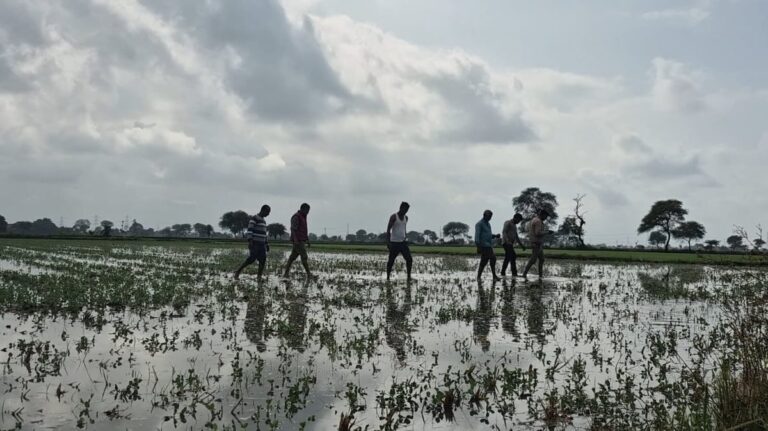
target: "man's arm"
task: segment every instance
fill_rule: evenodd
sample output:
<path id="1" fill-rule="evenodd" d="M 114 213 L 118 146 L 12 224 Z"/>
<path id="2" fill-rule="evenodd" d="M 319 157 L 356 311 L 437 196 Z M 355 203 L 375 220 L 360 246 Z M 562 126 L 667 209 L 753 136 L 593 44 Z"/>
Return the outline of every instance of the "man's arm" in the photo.
<path id="1" fill-rule="evenodd" d="M 394 225 L 395 219 L 395 214 L 392 214 L 388 222 L 386 233 L 386 242 L 389 246 L 391 235 L 391 231 Z"/>
<path id="2" fill-rule="evenodd" d="M 296 232 L 298 232 L 299 228 L 299 224 L 298 217 L 294 214 L 291 218 L 290 227 L 291 233 L 291 237 L 292 239 L 296 237 Z"/>

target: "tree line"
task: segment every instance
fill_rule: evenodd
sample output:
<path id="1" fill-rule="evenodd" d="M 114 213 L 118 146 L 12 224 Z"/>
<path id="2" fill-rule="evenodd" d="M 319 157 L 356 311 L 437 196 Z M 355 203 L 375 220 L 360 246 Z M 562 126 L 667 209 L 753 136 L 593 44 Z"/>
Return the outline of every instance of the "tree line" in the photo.
<path id="1" fill-rule="evenodd" d="M 5 233 L 20 235 L 82 235 L 115 236 L 196 237 L 242 237 L 248 226 L 250 215 L 242 210 L 224 212 L 218 224 L 227 233 L 216 232 L 211 224 L 187 223 L 176 224 L 157 230 L 146 228 L 134 219 L 132 223 L 123 222 L 119 229 L 112 221 L 104 220 L 94 227 L 88 219 L 79 219 L 70 227 L 56 226 L 48 217 L 31 221 L 19 221 L 10 225 L 0 214 L 0 234 Z M 668 252 L 672 238 L 686 244 L 689 250 L 697 249 L 714 250 L 726 247 L 734 251 L 763 250 L 766 244 L 761 226 L 756 226 L 757 232 L 752 238 L 743 227 L 735 226 L 734 234 L 727 238 L 724 245 L 717 239 L 708 239 L 702 242 L 706 235 L 706 228 L 699 222 L 687 219 L 688 211 L 680 200 L 668 199 L 655 202 L 641 220 L 637 230 L 638 235 L 648 234 L 647 242 L 651 246 Z M 536 187 L 528 187 L 512 200 L 513 210 L 523 216 L 523 221 L 519 226 L 520 233 L 525 237 L 528 222 L 542 209 L 547 211 L 550 215 L 545 224 L 550 233 L 546 238 L 547 246 L 572 247 L 587 247 L 584 241 L 586 218 L 583 194 L 575 195 L 570 212 L 558 226 L 558 199 L 553 193 L 543 191 Z M 438 233 L 430 230 L 407 232 L 407 240 L 417 244 L 466 244 L 472 242 L 469 225 L 460 221 L 450 221 L 442 227 L 442 238 L 438 237 Z M 360 229 L 345 236 L 310 233 L 310 240 L 334 242 L 384 242 L 387 234 L 370 232 Z M 267 235 L 273 239 L 287 239 L 289 235 L 288 229 L 282 223 L 272 223 L 267 226 Z M 635 248 L 646 248 L 639 243 Z"/>

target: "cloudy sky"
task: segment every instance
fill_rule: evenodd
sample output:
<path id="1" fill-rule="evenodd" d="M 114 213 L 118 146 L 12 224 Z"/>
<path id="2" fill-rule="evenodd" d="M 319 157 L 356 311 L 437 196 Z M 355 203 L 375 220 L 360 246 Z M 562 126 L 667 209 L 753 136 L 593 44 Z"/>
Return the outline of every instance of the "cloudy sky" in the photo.
<path id="1" fill-rule="evenodd" d="M 512 1 L 376 0 L 200 0 L 70 0 L 52 1 L 2 0 L 0 8 L 0 211 L 10 222 L 45 217 L 71 225 L 77 217 L 121 220 L 127 216 L 155 228 L 179 222 L 217 223 L 221 213 L 235 208 L 255 212 L 263 202 L 273 205 L 272 221 L 286 222 L 302 200 L 311 203 L 310 231 L 340 234 L 360 228 L 380 232 L 401 200 L 412 202 L 411 229 L 436 229 L 452 219 L 474 224 L 486 207 L 497 212 L 496 229 L 511 212 L 511 199 L 526 187 L 536 186 L 559 196 L 561 216 L 569 214 L 575 194 L 586 194 L 588 241 L 596 243 L 646 242 L 634 233 L 640 219 L 655 200 L 677 197 L 708 230 L 708 237 L 724 239 L 735 225 L 768 224 L 765 166 L 768 154 L 768 3 L 763 0 Z"/>

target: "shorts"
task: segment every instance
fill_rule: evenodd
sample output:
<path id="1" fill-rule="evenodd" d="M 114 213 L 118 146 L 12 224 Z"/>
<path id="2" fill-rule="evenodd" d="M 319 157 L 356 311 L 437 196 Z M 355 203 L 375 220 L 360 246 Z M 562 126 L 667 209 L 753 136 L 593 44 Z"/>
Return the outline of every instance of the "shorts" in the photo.
<path id="1" fill-rule="evenodd" d="M 248 245 L 249 251 L 249 260 L 256 261 L 260 263 L 265 263 L 267 256 L 267 248 L 266 243 L 263 243 L 251 240 Z"/>

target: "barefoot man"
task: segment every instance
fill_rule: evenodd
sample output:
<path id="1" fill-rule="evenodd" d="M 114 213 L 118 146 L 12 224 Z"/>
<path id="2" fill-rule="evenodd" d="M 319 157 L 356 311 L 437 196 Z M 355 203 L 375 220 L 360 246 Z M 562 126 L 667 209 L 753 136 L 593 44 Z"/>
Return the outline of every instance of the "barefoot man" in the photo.
<path id="1" fill-rule="evenodd" d="M 477 247 L 477 252 L 481 258 L 478 270 L 477 277 L 481 278 L 483 272 L 487 264 L 490 262 L 494 282 L 501 279 L 496 274 L 496 257 L 493 248 L 493 240 L 501 235 L 493 235 L 490 223 L 493 213 L 489 210 L 485 210 L 482 219 L 475 224 L 475 243 Z"/>
<path id="2" fill-rule="evenodd" d="M 264 269 L 269 248 L 267 237 L 266 222 L 265 218 L 270 214 L 271 210 L 270 205 L 263 205 L 259 213 L 253 216 L 249 221 L 246 236 L 248 240 L 249 256 L 238 269 L 234 272 L 234 279 L 238 280 L 243 269 L 257 260 L 259 264 L 258 269 L 258 279 L 261 279 Z"/>
<path id="3" fill-rule="evenodd" d="M 399 254 L 402 254 L 406 264 L 407 276 L 407 280 L 411 281 L 412 258 L 407 241 L 406 235 L 407 231 L 406 227 L 408 220 L 407 213 L 410 205 L 406 202 L 402 202 L 398 212 L 391 215 L 388 224 L 386 233 L 387 241 L 387 246 L 389 250 L 389 254 L 386 271 L 387 277 L 389 281 L 395 260 Z"/>
<path id="4" fill-rule="evenodd" d="M 515 243 L 519 244 L 523 250 L 526 250 L 520 239 L 517 231 L 518 225 L 523 218 L 520 213 L 516 213 L 512 219 L 506 221 L 503 226 L 502 236 L 503 240 L 503 247 L 505 252 L 505 256 L 501 271 L 501 275 L 502 277 L 506 276 L 506 269 L 509 264 L 510 265 L 512 276 L 517 278 L 518 274 L 516 263 L 516 254 L 514 248 Z"/>
<path id="5" fill-rule="evenodd" d="M 310 210 L 310 206 L 306 203 L 302 203 L 299 210 L 291 217 L 291 234 L 290 238 L 292 243 L 292 251 L 288 259 L 283 276 L 285 278 L 289 277 L 290 268 L 297 257 L 301 257 L 301 263 L 305 270 L 308 277 L 312 277 L 308 264 L 308 257 L 306 248 L 310 246 L 308 237 L 307 216 Z"/>
<path id="6" fill-rule="evenodd" d="M 544 237 L 549 231 L 545 230 L 544 221 L 549 217 L 549 213 L 545 210 L 542 209 L 531 221 L 529 225 L 529 239 L 531 243 L 531 256 L 523 272 L 523 278 L 527 279 L 527 275 L 531 267 L 538 261 L 538 268 L 539 278 L 543 278 L 543 272 L 544 258 L 543 247 Z"/>

